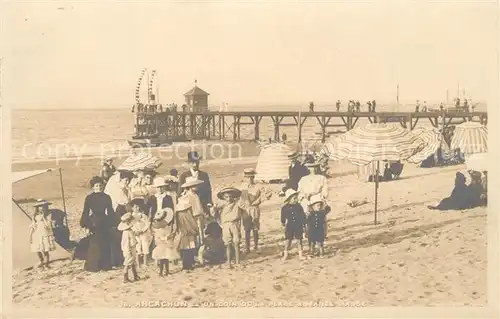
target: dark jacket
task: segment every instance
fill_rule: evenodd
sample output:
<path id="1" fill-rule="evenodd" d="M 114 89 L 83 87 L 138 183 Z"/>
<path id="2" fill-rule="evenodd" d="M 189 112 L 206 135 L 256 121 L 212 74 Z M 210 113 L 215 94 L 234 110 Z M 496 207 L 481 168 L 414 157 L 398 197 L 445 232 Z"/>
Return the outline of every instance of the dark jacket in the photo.
<path id="1" fill-rule="evenodd" d="M 206 209 L 207 204 L 213 204 L 212 199 L 212 189 L 210 181 L 209 176 L 206 172 L 200 171 L 198 173 L 198 179 L 205 182 L 202 184 L 198 185 L 198 190 L 197 192 L 201 202 L 205 209 Z M 178 191 L 178 197 L 183 192 L 181 187 L 185 182 L 187 177 L 192 176 L 191 171 L 189 170 L 184 172 L 179 176 Z"/>
<path id="2" fill-rule="evenodd" d="M 306 216 L 302 206 L 299 204 L 285 204 L 281 210 L 281 221 L 282 225 L 286 227 L 286 229 L 302 229 L 305 224 L 306 226 Z"/>
<path id="3" fill-rule="evenodd" d="M 166 194 L 162 201 L 162 205 L 161 209 L 163 209 L 168 207 L 172 209 L 174 209 L 173 200 L 171 196 L 167 195 Z M 151 209 L 151 213 L 153 217 L 157 213 L 158 209 L 157 204 L 157 200 L 156 196 L 153 196 L 151 202 L 150 201 Z"/>
<path id="4" fill-rule="evenodd" d="M 297 162 L 294 166 L 290 165 L 289 168 L 289 179 L 287 183 L 287 187 L 296 190 L 298 189 L 298 184 L 302 177 L 309 175 L 309 171 L 308 168 L 303 165 Z"/>

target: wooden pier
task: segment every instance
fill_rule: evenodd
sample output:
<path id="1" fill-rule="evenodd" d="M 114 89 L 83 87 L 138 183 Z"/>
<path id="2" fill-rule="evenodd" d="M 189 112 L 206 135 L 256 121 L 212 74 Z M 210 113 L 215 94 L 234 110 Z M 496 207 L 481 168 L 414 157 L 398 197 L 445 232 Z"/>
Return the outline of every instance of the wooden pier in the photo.
<path id="1" fill-rule="evenodd" d="M 321 131 L 321 139 L 323 143 L 327 137 L 327 127 L 342 127 L 347 131 L 353 129 L 361 118 L 365 118 L 371 123 L 382 123 L 393 122 L 398 123 L 403 127 L 412 130 L 420 123 L 427 121 L 435 128 L 445 129 L 451 125 L 455 125 L 467 121 L 475 121 L 487 125 L 487 112 L 470 112 L 445 110 L 441 112 L 336 112 L 332 111 L 306 112 L 295 112 L 289 111 L 281 112 L 275 111 L 213 112 L 209 111 L 203 112 L 179 112 L 173 111 L 151 113 L 145 112 L 137 113 L 136 138 L 145 138 L 149 136 L 162 136 L 171 141 L 213 139 L 224 140 L 229 138 L 235 141 L 241 140 L 241 126 L 253 126 L 255 140 L 260 140 L 260 126 L 262 118 L 269 118 L 272 122 L 275 141 L 280 139 L 280 127 L 292 126 L 298 128 L 298 141 L 302 141 L 302 129 L 307 119 L 315 119 Z M 336 118 L 342 120 L 336 123 L 331 122 Z"/>

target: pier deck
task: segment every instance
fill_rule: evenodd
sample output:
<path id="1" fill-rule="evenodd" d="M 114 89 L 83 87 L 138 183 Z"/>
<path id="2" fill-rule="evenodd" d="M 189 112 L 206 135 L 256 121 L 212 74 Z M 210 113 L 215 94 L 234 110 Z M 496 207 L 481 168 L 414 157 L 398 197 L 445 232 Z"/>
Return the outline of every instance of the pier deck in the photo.
<path id="1" fill-rule="evenodd" d="M 235 141 L 241 139 L 240 129 L 242 125 L 252 125 L 254 129 L 254 140 L 260 140 L 260 123 L 263 118 L 270 118 L 272 122 L 275 140 L 280 140 L 280 127 L 293 126 L 298 128 L 298 141 L 302 140 L 302 127 L 309 118 L 315 118 L 321 131 L 321 138 L 324 143 L 327 136 L 326 127 L 343 127 L 347 131 L 353 129 L 360 118 L 365 118 L 371 123 L 383 123 L 392 122 L 399 123 L 402 127 L 413 130 L 420 121 L 429 121 L 433 127 L 445 129 L 449 126 L 468 121 L 477 121 L 487 126 L 487 112 L 470 112 L 445 110 L 440 112 L 345 112 L 325 111 L 309 112 L 287 111 L 265 111 L 205 112 L 179 112 L 137 113 L 136 132 L 138 136 L 145 137 L 149 135 L 162 135 L 173 141 L 182 140 L 215 139 L 225 140 L 228 135 Z M 337 118 L 341 119 L 341 123 L 331 124 L 331 120 Z"/>

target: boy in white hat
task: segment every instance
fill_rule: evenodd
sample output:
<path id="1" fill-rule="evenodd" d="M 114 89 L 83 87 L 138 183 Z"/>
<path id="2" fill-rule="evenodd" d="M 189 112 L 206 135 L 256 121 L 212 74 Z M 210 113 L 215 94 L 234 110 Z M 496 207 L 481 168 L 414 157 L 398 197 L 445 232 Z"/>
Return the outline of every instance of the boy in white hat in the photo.
<path id="1" fill-rule="evenodd" d="M 169 275 L 169 261 L 177 260 L 181 258 L 174 242 L 175 235 L 174 211 L 168 207 L 156 212 L 152 225 L 152 229 L 154 234 L 154 238 L 156 246 L 152 253 L 152 257 L 157 261 L 159 268 L 159 277 L 168 276 Z"/>
<path id="2" fill-rule="evenodd" d="M 126 213 L 121 217 L 121 221 L 117 228 L 120 231 L 122 231 L 121 248 L 123 253 L 124 261 L 124 283 L 131 282 L 128 276 L 128 270 L 131 269 L 132 271 L 134 282 L 140 279 L 137 274 L 136 263 L 137 253 L 136 249 L 137 243 L 136 237 L 132 230 L 134 222 L 134 216 L 130 213 Z"/>
<path id="3" fill-rule="evenodd" d="M 202 203 L 197 193 L 197 187 L 205 182 L 199 180 L 195 177 L 186 177 L 186 181 L 180 186 L 184 190 L 180 198 L 184 198 L 188 199 L 191 205 L 192 214 L 197 224 L 198 230 L 198 234 L 197 238 L 199 247 L 203 244 L 203 232 L 205 220 L 205 215 Z"/>
<path id="4" fill-rule="evenodd" d="M 232 248 L 234 248 L 235 254 L 235 264 L 240 265 L 240 252 L 241 226 L 242 218 L 245 214 L 245 212 L 239 205 L 239 198 L 241 195 L 241 191 L 235 188 L 229 187 L 221 190 L 217 195 L 218 198 L 224 202 L 221 204 L 216 204 L 214 207 L 214 218 L 221 224 L 222 230 L 222 238 L 226 248 L 226 252 L 228 267 L 231 268 L 231 257 Z"/>
<path id="5" fill-rule="evenodd" d="M 330 211 L 330 207 L 326 206 L 321 196 L 318 194 L 311 197 L 310 202 L 310 212 L 307 219 L 308 231 L 309 253 L 314 256 L 315 243 L 319 245 L 319 254 L 321 258 L 324 256 L 324 245 L 326 222 L 326 216 Z"/>
<path id="6" fill-rule="evenodd" d="M 299 258 L 300 260 L 304 259 L 302 254 L 303 248 L 303 242 L 302 244 L 304 229 L 306 222 L 306 216 L 302 207 L 298 202 L 298 192 L 292 189 L 288 189 L 285 193 L 284 205 L 281 210 L 281 222 L 285 230 L 285 248 L 283 256 L 283 260 L 288 259 L 288 252 L 291 247 L 292 240 L 298 240 L 299 242 L 298 248 L 299 252 Z"/>

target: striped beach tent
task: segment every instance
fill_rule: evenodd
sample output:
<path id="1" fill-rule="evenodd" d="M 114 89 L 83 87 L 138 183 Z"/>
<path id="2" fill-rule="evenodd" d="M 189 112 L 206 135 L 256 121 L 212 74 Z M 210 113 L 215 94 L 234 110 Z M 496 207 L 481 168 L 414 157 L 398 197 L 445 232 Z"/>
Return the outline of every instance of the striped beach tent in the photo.
<path id="1" fill-rule="evenodd" d="M 149 153 L 140 153 L 128 157 L 120 166 L 118 169 L 121 170 L 131 171 L 140 170 L 144 170 L 148 169 L 152 170 L 157 168 L 162 165 L 161 160 L 157 157 Z"/>
<path id="2" fill-rule="evenodd" d="M 442 144 L 443 142 L 443 137 L 440 131 L 436 129 L 432 129 L 416 128 L 412 132 L 420 138 L 426 143 L 425 147 L 421 150 L 407 159 L 407 161 L 416 164 L 420 163 L 425 160 L 430 156 L 434 155 Z"/>
<path id="3" fill-rule="evenodd" d="M 340 160 L 347 159 L 352 163 L 359 166 L 365 166 L 376 161 L 376 176 L 380 176 L 380 161 L 398 161 L 407 159 L 423 149 L 426 145 L 425 141 L 420 138 L 412 132 L 394 124 L 376 123 L 358 127 L 347 132 L 330 142 L 325 144 L 323 151 L 331 160 Z M 378 188 L 380 184 L 377 177 L 375 180 L 375 198 L 374 223 L 377 223 Z"/>
<path id="4" fill-rule="evenodd" d="M 257 161 L 255 180 L 259 181 L 268 182 L 274 180 L 284 180 L 288 179 L 289 175 L 288 169 L 289 165 L 288 153 L 292 151 L 290 147 L 284 144 L 278 143 L 270 143 L 272 144 L 263 145 Z"/>
<path id="5" fill-rule="evenodd" d="M 456 126 L 452 139 L 451 144 L 451 149 L 455 149 L 459 148 L 461 153 L 465 154 L 486 153 L 488 152 L 488 132 L 486 127 L 479 123 L 469 121 Z"/>

